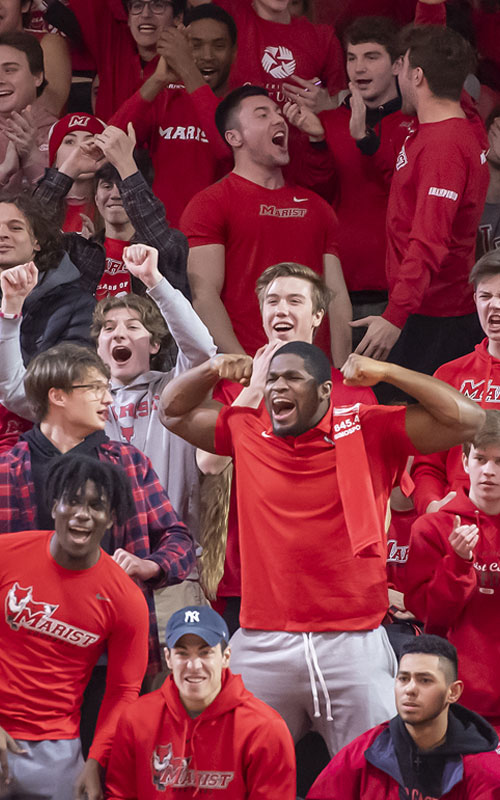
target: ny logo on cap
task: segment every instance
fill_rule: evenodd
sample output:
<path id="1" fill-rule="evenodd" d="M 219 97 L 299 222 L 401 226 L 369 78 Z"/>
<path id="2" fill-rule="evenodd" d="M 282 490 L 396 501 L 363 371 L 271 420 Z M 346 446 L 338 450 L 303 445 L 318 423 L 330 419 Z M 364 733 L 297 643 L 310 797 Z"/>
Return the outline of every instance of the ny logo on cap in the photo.
<path id="1" fill-rule="evenodd" d="M 199 615 L 199 611 L 186 611 L 185 614 L 185 623 L 191 622 L 192 623 L 198 623 L 200 622 Z"/>

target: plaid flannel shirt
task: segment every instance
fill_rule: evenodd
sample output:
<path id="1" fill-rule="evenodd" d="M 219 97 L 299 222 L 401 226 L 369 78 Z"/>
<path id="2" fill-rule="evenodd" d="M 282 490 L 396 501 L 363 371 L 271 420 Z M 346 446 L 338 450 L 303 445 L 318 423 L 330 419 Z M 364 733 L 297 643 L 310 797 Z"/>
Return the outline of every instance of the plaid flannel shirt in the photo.
<path id="1" fill-rule="evenodd" d="M 139 557 L 154 561 L 161 567 L 160 576 L 146 583 L 137 581 L 144 593 L 149 609 L 149 658 L 147 674 L 154 675 L 161 669 L 161 662 L 153 590 L 160 587 L 181 582 L 188 576 L 195 562 L 195 550 L 193 542 L 184 524 L 178 519 L 165 491 L 160 484 L 149 459 L 133 446 L 113 441 L 109 441 L 99 446 L 99 460 L 111 462 L 123 468 L 129 477 L 137 513 L 123 526 L 112 526 L 109 553 L 121 548 Z M 8 452 L 0 456 L 0 533 L 15 532 L 38 529 L 35 491 L 32 478 L 30 453 L 28 443 L 21 441 Z"/>

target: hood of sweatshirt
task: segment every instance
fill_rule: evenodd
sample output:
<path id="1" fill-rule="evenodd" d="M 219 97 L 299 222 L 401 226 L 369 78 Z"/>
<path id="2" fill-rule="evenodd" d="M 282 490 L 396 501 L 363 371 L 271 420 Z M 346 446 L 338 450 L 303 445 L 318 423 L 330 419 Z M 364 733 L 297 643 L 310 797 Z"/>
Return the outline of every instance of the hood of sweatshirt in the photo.
<path id="1" fill-rule="evenodd" d="M 80 279 L 81 275 L 79 271 L 66 252 L 57 267 L 40 273 L 37 285 L 25 300 L 25 309 L 33 306 L 50 293 L 54 289 L 62 285 L 74 282 Z"/>
<path id="2" fill-rule="evenodd" d="M 465 488 L 461 486 L 455 487 L 456 497 L 452 499 L 437 513 L 442 515 L 442 513 L 459 515 L 463 524 L 474 523 L 481 526 L 481 523 L 499 528 L 500 530 L 500 519 L 499 515 L 490 515 L 481 510 L 471 501 Z M 433 519 L 437 515 L 432 515 Z"/>

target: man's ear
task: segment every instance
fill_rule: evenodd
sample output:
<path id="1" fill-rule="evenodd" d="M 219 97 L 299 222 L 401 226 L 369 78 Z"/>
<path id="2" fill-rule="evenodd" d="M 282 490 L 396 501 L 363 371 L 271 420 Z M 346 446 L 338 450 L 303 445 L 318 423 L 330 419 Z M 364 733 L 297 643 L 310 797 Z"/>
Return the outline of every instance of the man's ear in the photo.
<path id="1" fill-rule="evenodd" d="M 150 355 L 155 355 L 159 352 L 161 345 L 159 342 L 154 343 L 150 341 L 150 345 L 149 350 Z"/>
<path id="2" fill-rule="evenodd" d="M 58 502 L 57 498 L 56 500 L 54 500 L 51 511 L 51 515 L 54 520 L 55 520 L 55 512 Z"/>
<path id="3" fill-rule="evenodd" d="M 319 396 L 321 400 L 329 400 L 331 393 L 333 384 L 332 381 L 326 381 L 319 386 Z"/>
<path id="4" fill-rule="evenodd" d="M 415 86 L 420 87 L 423 83 L 425 79 L 425 76 L 423 71 L 421 67 L 416 67 L 414 71 L 413 80 Z"/>
<path id="5" fill-rule="evenodd" d="M 242 143 L 242 137 L 240 131 L 235 128 L 228 130 L 225 134 L 225 138 L 227 142 L 231 147 L 236 148 L 241 147 Z"/>
<path id="6" fill-rule="evenodd" d="M 34 75 L 36 88 L 37 87 L 38 89 L 42 84 L 44 80 L 44 76 L 45 77 L 43 72 L 41 72 Z"/>
<path id="7" fill-rule="evenodd" d="M 468 455 L 466 455 L 463 451 L 462 454 L 462 463 L 464 471 L 466 474 L 470 474 L 468 462 Z"/>
<path id="8" fill-rule="evenodd" d="M 464 687 L 464 683 L 460 680 L 456 680 L 449 685 L 448 692 L 448 698 L 450 703 L 456 703 L 459 699 L 462 694 Z"/>
<path id="9" fill-rule="evenodd" d="M 222 668 L 228 668 L 229 666 L 231 654 L 231 649 L 229 645 L 225 648 L 225 649 L 223 653 L 222 662 Z"/>
<path id="10" fill-rule="evenodd" d="M 172 671 L 172 668 L 170 656 L 170 651 L 168 647 L 164 647 L 164 655 L 166 664 L 169 670 Z"/>
<path id="11" fill-rule="evenodd" d="M 55 405 L 59 407 L 64 407 L 67 397 L 67 393 L 63 389 L 59 388 L 51 387 L 48 392 L 48 400 L 50 404 Z"/>

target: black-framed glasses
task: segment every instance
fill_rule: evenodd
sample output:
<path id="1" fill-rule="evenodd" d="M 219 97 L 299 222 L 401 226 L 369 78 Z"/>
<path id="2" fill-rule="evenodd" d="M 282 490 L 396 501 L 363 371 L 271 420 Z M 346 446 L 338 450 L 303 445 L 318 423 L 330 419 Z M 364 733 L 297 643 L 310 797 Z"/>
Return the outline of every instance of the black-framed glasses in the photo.
<path id="1" fill-rule="evenodd" d="M 111 387 L 110 383 L 98 382 L 84 384 L 76 385 L 72 385 L 71 388 L 75 389 L 79 388 L 91 390 L 94 395 L 96 399 L 103 399 L 106 394 L 110 391 Z"/>
<path id="2" fill-rule="evenodd" d="M 148 6 L 153 14 L 159 15 L 165 12 L 168 7 L 174 4 L 168 0 L 129 0 L 128 6 L 129 12 L 133 15 L 138 15 L 142 13 L 146 6 Z"/>

